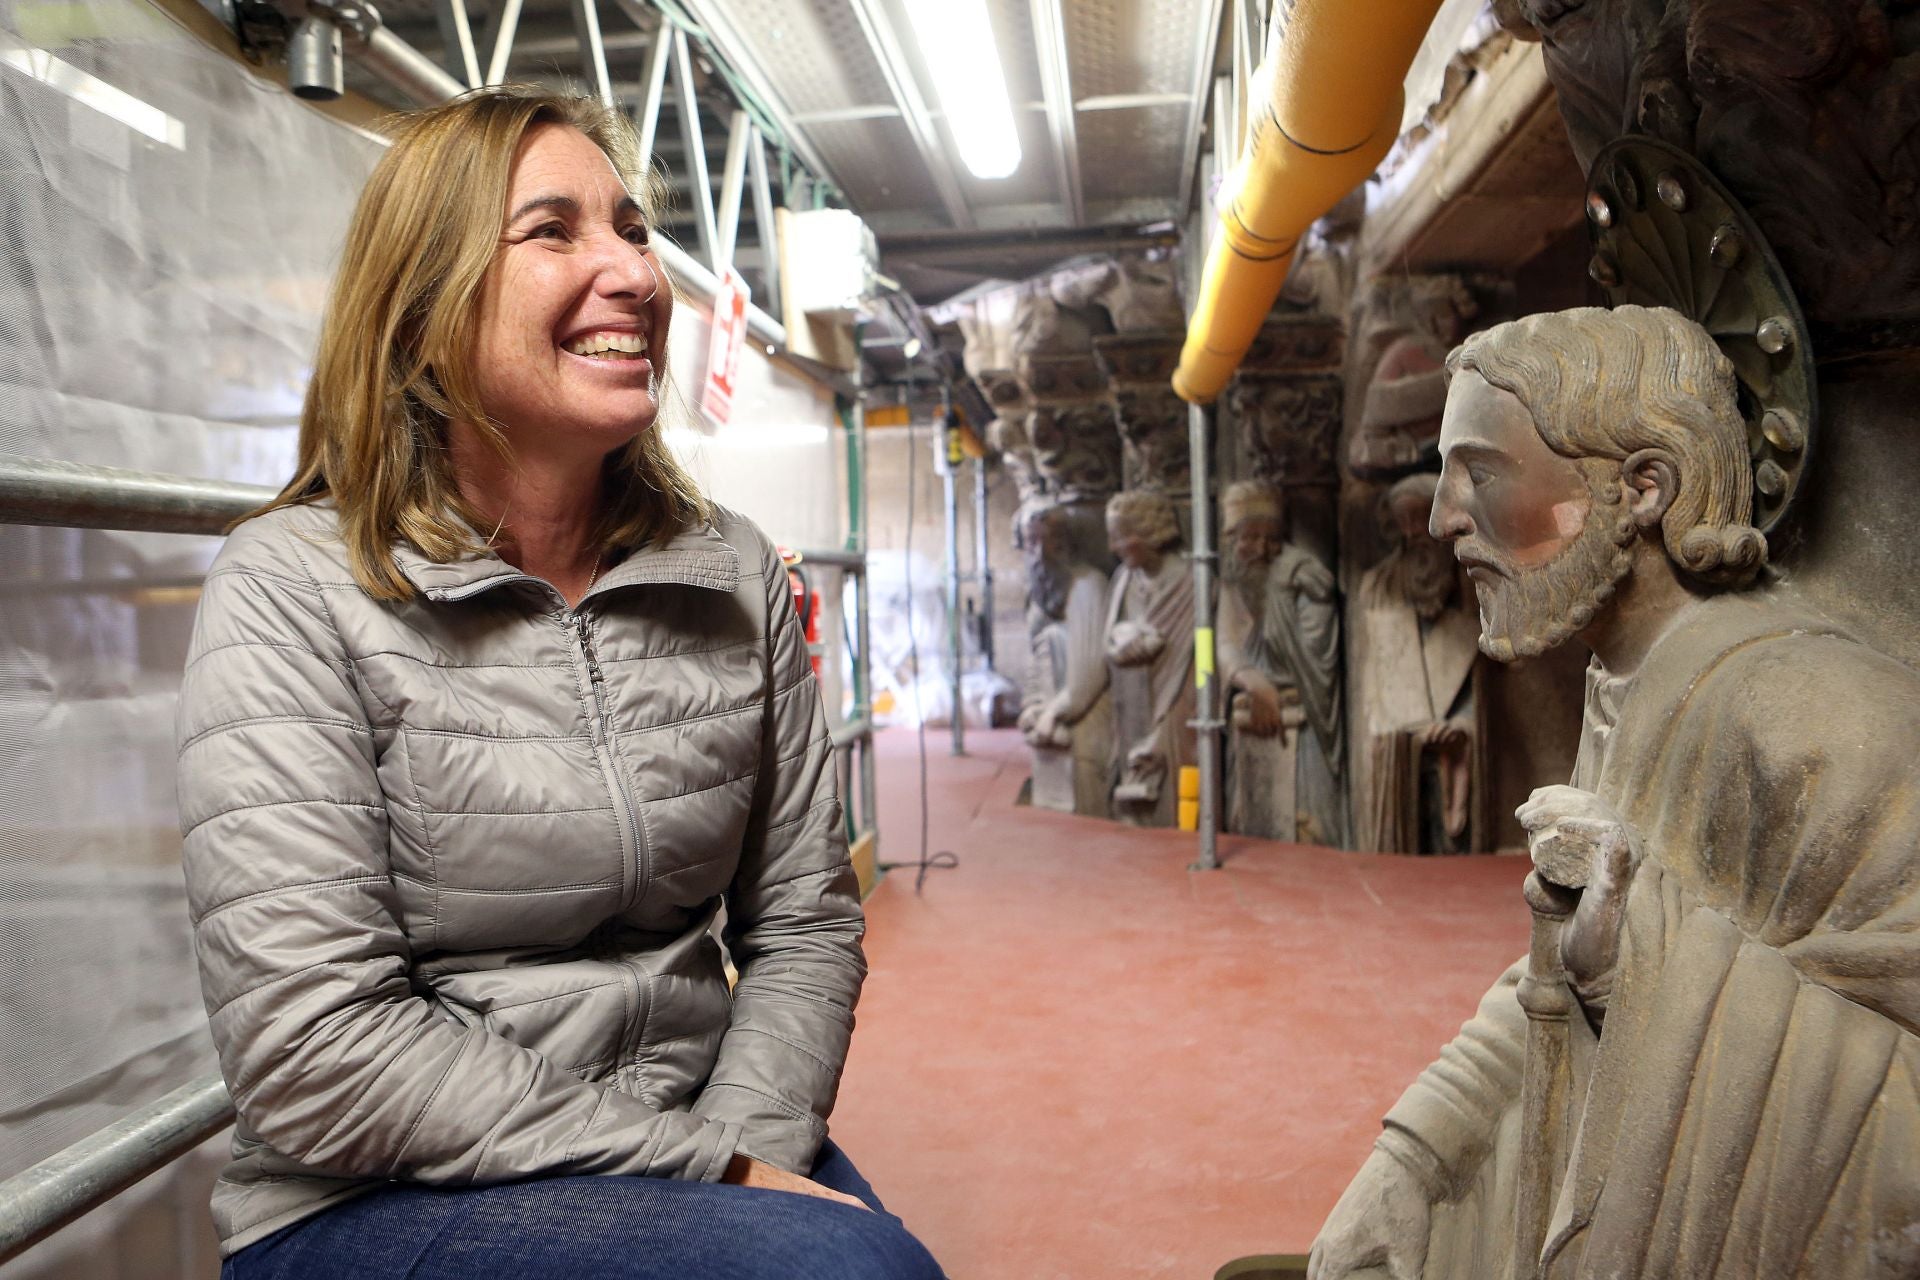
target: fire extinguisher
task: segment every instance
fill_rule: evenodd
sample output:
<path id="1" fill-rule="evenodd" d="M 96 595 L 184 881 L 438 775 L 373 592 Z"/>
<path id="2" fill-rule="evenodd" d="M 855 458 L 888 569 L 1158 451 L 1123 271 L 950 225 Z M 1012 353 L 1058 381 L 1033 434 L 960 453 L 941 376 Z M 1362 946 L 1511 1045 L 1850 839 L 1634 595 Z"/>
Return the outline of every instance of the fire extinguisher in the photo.
<path id="1" fill-rule="evenodd" d="M 780 551 L 783 562 L 787 567 L 796 613 L 801 622 L 813 670 L 817 680 L 821 674 L 823 648 L 820 631 L 821 602 L 818 593 L 813 590 L 806 571 L 801 566 L 802 557 L 795 551 L 781 546 Z"/>

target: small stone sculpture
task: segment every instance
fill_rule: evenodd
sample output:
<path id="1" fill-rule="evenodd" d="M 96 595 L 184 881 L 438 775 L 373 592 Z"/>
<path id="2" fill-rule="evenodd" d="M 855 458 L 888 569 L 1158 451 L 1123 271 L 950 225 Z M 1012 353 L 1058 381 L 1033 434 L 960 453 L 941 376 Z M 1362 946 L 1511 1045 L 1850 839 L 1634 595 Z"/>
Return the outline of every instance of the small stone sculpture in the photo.
<path id="1" fill-rule="evenodd" d="M 1576 640 L 1592 652 L 1582 743 L 1571 785 L 1542 788 L 1520 811 L 1536 866 L 1526 891 L 1536 919 L 1533 952 L 1486 995 L 1479 1013 L 1387 1115 L 1383 1135 L 1323 1228 L 1309 1272 L 1318 1280 L 1365 1274 L 1430 1277 L 1819 1278 L 1888 1280 L 1920 1274 L 1920 977 L 1920 673 L 1864 646 L 1763 571 L 1769 548 L 1754 524 L 1753 460 L 1729 362 L 1705 330 L 1671 310 L 1628 307 L 1537 315 L 1475 335 L 1453 353 L 1432 532 L 1452 542 L 1478 593 L 1482 650 L 1502 662 Z"/>
<path id="2" fill-rule="evenodd" d="M 1476 826 L 1479 730 L 1476 720 L 1477 624 L 1450 546 L 1430 536 L 1427 525 L 1439 477 L 1423 472 L 1397 482 L 1385 495 L 1386 522 L 1396 545 L 1386 558 L 1360 578 L 1351 643 L 1356 706 L 1364 735 L 1356 760 L 1357 847 L 1384 852 L 1413 853 L 1459 852 L 1483 848 Z"/>
<path id="3" fill-rule="evenodd" d="M 1348 845 L 1339 607 L 1333 575 L 1324 563 L 1287 537 L 1282 490 L 1263 481 L 1243 481 L 1230 486 L 1222 498 L 1226 582 L 1220 610 L 1220 675 L 1231 692 L 1227 828 L 1241 833 L 1340 847 Z"/>
<path id="4" fill-rule="evenodd" d="M 1018 724 L 1034 754 L 1033 804 L 1040 807 L 1095 816 L 1108 816 L 1112 730 L 1106 650 L 1109 578 L 1083 546 L 1083 536 L 1076 528 L 1083 514 L 1058 503 L 1029 509 L 1020 519 L 1030 590 L 1029 625 L 1032 649 L 1029 683 Z"/>
<path id="5" fill-rule="evenodd" d="M 1145 826 L 1173 826 L 1177 816 L 1177 770 L 1195 759 L 1193 666 L 1194 589 L 1190 561 L 1178 551 L 1182 540 L 1175 506 L 1165 495 L 1151 491 L 1129 491 L 1115 496 L 1106 507 L 1110 547 L 1120 562 L 1113 575 L 1106 636 L 1114 714 L 1116 785 L 1113 794 L 1113 816 Z"/>

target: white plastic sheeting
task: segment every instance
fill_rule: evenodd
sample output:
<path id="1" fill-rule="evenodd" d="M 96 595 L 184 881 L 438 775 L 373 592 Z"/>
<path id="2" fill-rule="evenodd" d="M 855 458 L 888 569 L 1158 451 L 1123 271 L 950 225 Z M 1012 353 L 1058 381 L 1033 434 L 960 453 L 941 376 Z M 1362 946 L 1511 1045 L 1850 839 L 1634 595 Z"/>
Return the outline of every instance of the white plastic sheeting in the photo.
<path id="1" fill-rule="evenodd" d="M 139 0 L 0 1 L 0 452 L 270 484 L 290 474 L 296 421 L 329 274 L 353 201 L 380 148 L 265 84 Z M 199 578 L 217 545 L 214 539 L 0 526 L 0 1135 L 0 1177 L 8 1176 L 180 1084 L 215 1070 L 192 957 L 179 867 L 172 742 L 174 704 Z M 74 1278 L 212 1274 L 204 1195 L 212 1155 L 200 1155 L 21 1257 L 4 1275 Z"/>

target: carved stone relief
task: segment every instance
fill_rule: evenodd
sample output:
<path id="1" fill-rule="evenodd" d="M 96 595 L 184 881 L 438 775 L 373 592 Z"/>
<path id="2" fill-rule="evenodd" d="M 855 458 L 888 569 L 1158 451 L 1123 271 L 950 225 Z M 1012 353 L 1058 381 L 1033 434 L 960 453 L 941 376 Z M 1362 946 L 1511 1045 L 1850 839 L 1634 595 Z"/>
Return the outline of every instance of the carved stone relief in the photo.
<path id="1" fill-rule="evenodd" d="M 1873 342 L 1878 321 L 1911 321 L 1920 310 L 1920 219 L 1915 218 L 1913 196 L 1920 182 L 1920 64 L 1920 36 L 1907 5 L 1884 0 L 1784 4 L 1753 0 L 1524 0 L 1517 6 L 1543 39 L 1545 61 L 1577 159 L 1586 168 L 1604 145 L 1627 133 L 1643 133 L 1697 156 L 1740 200 L 1784 265 L 1822 347 L 1831 355 L 1847 346 Z"/>
<path id="2" fill-rule="evenodd" d="M 1028 626 L 1033 657 L 1018 723 L 1034 756 L 1032 803 L 1039 807 L 1103 817 L 1109 813 L 1113 731 L 1106 648 L 1110 557 L 1104 542 L 1104 504 L 1071 504 L 1048 501 L 1023 511 L 1020 518 L 1029 584 Z"/>
<path id="3" fill-rule="evenodd" d="M 1419 472 L 1396 483 L 1384 494 L 1380 514 L 1393 550 L 1360 578 L 1348 634 L 1353 689 L 1356 844 L 1364 850 L 1405 853 L 1486 851 L 1483 699 L 1478 690 L 1482 665 L 1477 648 L 1478 624 L 1470 591 L 1448 545 L 1431 538 L 1427 527 L 1438 476 Z"/>
<path id="4" fill-rule="evenodd" d="M 1244 834 L 1345 847 L 1349 841 L 1340 608 L 1332 571 L 1325 561 L 1289 536 L 1288 492 L 1265 480 L 1246 480 L 1228 486 L 1221 500 L 1222 589 L 1218 612 L 1219 676 L 1228 692 L 1227 828 Z"/>
<path id="5" fill-rule="evenodd" d="M 1181 552 L 1182 536 L 1179 516 L 1167 495 L 1149 490 L 1132 490 L 1116 496 L 1106 508 L 1110 546 L 1120 563 L 1113 574 L 1106 635 L 1114 718 L 1113 815 L 1136 825 L 1167 827 L 1177 822 L 1178 769 L 1195 761 L 1193 656 L 1194 590 L 1191 563 Z"/>
<path id="6" fill-rule="evenodd" d="M 1094 339 L 1094 352 L 1112 387 L 1113 417 L 1123 449 L 1123 488 L 1130 490 L 1152 488 L 1184 501 L 1191 494 L 1188 406 L 1171 390 L 1170 379 L 1177 364 L 1184 335 L 1181 331 L 1159 331 L 1148 333 L 1111 335 Z"/>
<path id="7" fill-rule="evenodd" d="M 1767 567 L 1752 451 L 1733 366 L 1705 329 L 1670 310 L 1626 306 L 1534 315 L 1471 337 L 1459 352 L 1440 444 L 1445 462 L 1430 519 L 1474 575 L 1483 652 L 1503 662 L 1577 643 L 1592 653 L 1573 785 L 1541 788 L 1520 811 L 1535 867 L 1525 894 L 1535 918 L 1532 952 L 1488 993 L 1477 1015 L 1390 1112 L 1382 1138 L 1324 1227 L 1314 1252 L 1328 1280 L 1363 1274 L 1379 1257 L 1422 1257 L 1429 1280 L 1507 1275 L 1740 1278 L 1794 1274 L 1888 1280 L 1920 1271 L 1920 1008 L 1913 999 L 1920 944 L 1903 923 L 1919 912 L 1920 673 L 1869 648 Z M 1524 481 L 1478 486 L 1452 443 L 1471 431 L 1474 464 Z M 1552 522 L 1569 504 L 1586 512 L 1578 529 Z"/>

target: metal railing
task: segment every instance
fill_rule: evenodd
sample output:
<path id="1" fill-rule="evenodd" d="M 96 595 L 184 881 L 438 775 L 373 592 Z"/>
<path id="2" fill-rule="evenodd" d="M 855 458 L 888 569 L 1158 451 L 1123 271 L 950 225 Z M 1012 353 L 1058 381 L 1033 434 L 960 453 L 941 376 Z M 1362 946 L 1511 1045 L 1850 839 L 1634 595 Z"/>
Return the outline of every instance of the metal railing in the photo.
<path id="1" fill-rule="evenodd" d="M 217 1074 L 177 1089 L 0 1184 L 0 1265 L 162 1168 L 232 1123 L 235 1113 L 223 1081 Z"/>

